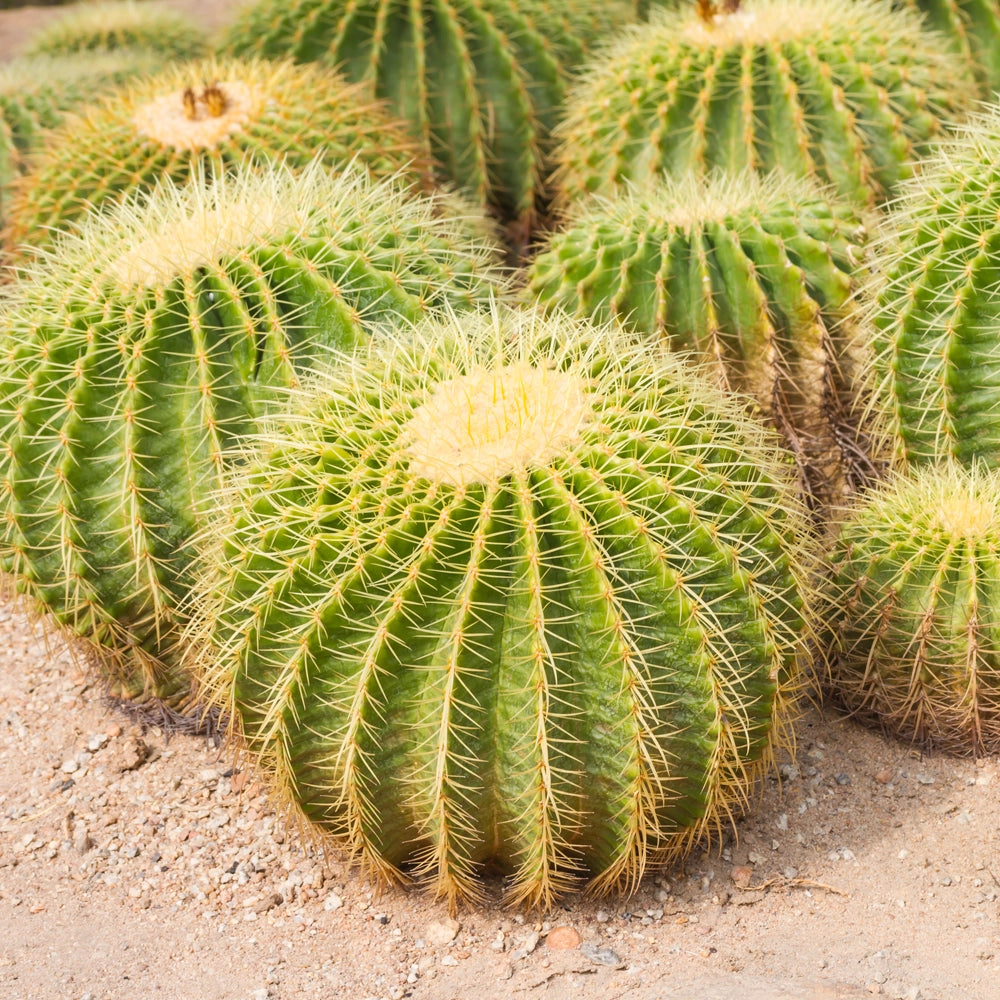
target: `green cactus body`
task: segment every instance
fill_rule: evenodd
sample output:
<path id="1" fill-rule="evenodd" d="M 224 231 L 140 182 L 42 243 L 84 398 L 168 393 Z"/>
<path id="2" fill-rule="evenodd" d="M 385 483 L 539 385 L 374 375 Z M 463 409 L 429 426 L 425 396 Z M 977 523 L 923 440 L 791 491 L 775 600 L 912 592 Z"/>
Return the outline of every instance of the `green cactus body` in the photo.
<path id="1" fill-rule="evenodd" d="M 843 491 L 864 476 L 866 461 L 859 403 L 867 362 L 851 302 L 866 232 L 855 209 L 829 200 L 804 183 L 775 175 L 765 180 L 748 173 L 736 177 L 716 176 L 708 184 L 694 176 L 612 200 L 592 199 L 570 215 L 563 231 L 552 237 L 532 265 L 525 297 L 555 308 L 605 321 L 613 319 L 639 333 L 664 337 L 673 348 L 691 352 L 711 366 L 725 387 L 751 395 L 797 456 L 805 484 L 821 504 L 842 499 Z"/>
<path id="2" fill-rule="evenodd" d="M 924 467 L 881 487 L 845 521 L 833 551 L 823 617 L 831 624 L 828 640 L 829 682 L 835 694 L 852 710 L 880 721 L 885 728 L 920 745 L 980 756 L 1000 749 L 1000 473 L 979 466 L 970 470 L 948 462 L 940 467 Z"/>
<path id="3" fill-rule="evenodd" d="M 864 205 L 892 194 L 898 181 L 912 172 L 912 161 L 925 153 L 944 121 L 956 120 L 975 88 L 962 59 L 946 50 L 946 43 L 922 28 L 921 18 L 879 0 L 750 0 L 740 9 L 704 20 L 692 5 L 676 11 L 655 11 L 647 24 L 628 29 L 587 71 L 568 97 L 566 116 L 559 129 L 556 182 L 564 201 L 594 193 L 610 193 L 628 183 L 641 185 L 660 176 L 723 169 L 779 170 L 832 185 L 844 197 Z"/>
<path id="4" fill-rule="evenodd" d="M 368 350 L 296 394 L 221 507 L 191 634 L 205 641 L 204 682 L 286 798 L 316 827 L 341 839 L 368 870 L 389 880 L 407 873 L 453 903 L 478 896 L 477 872 L 489 860 L 510 872 L 508 901 L 543 905 L 589 877 L 597 890 L 634 889 L 648 864 L 679 853 L 741 801 L 768 750 L 797 675 L 797 647 L 803 629 L 800 560 L 802 514 L 768 433 L 673 356 L 610 330 L 537 312 L 498 311 L 425 324 L 391 342 L 371 342 Z"/>
<path id="5" fill-rule="evenodd" d="M 11 251 L 49 245 L 58 231 L 75 227 L 88 210 L 126 197 L 131 192 L 150 188 L 162 177 L 184 183 L 194 167 L 226 170 L 248 159 L 263 163 L 281 159 L 293 167 L 302 167 L 320 154 L 328 165 L 342 167 L 353 159 L 381 177 L 408 170 L 414 185 L 424 183 L 424 170 L 415 141 L 357 86 L 348 84 L 337 74 L 319 67 L 257 61 L 222 60 L 174 65 L 153 76 L 125 87 L 59 129 L 16 190 L 9 207 L 7 241 Z"/>
<path id="6" fill-rule="evenodd" d="M 8 184 L 27 168 L 29 155 L 39 148 L 44 133 L 62 123 L 67 111 L 88 103 L 103 89 L 109 89 L 163 61 L 152 52 L 130 50 L 111 53 L 91 53 L 84 57 L 45 57 L 23 58 L 0 64 L 0 222 L 3 217 Z"/>
<path id="7" fill-rule="evenodd" d="M 874 403 L 890 417 L 896 459 L 902 467 L 950 458 L 966 464 L 980 458 L 993 467 L 1000 463 L 1000 355 L 996 349 L 1000 329 L 1000 275 L 996 264 L 1000 246 L 1000 109 L 990 109 L 929 161 L 919 177 L 908 185 L 877 245 L 882 266 L 871 291 L 879 388 Z"/>
<path id="8" fill-rule="evenodd" d="M 994 92 L 1000 89 L 1000 3 L 996 0 L 894 0 L 895 6 L 910 8 L 923 14 L 927 25 L 942 34 L 951 44 L 974 67 L 981 86 L 981 96 L 986 100 L 992 99 Z"/>
<path id="9" fill-rule="evenodd" d="M 207 48 L 205 33 L 199 26 L 168 6 L 155 2 L 131 0 L 102 0 L 74 6 L 72 10 L 55 19 L 31 38 L 25 54 L 54 56 L 113 51 L 119 49 L 148 49 L 159 53 L 161 63 L 171 59 L 191 59 L 204 55 Z"/>
<path id="10" fill-rule="evenodd" d="M 589 47 L 632 19 L 629 6 L 616 0 L 459 0 L 453 4 L 437 0 L 263 0 L 250 8 L 231 30 L 227 48 L 234 53 L 328 61 L 352 80 L 366 82 L 404 118 L 438 164 L 442 174 L 481 202 L 491 204 L 503 220 L 529 229 L 542 197 L 541 174 L 545 172 L 551 133 L 562 107 L 568 75 L 582 63 Z"/>
<path id="11" fill-rule="evenodd" d="M 66 238 L 12 288 L 0 320 L 5 328 L 3 377 L 0 383 L 2 564 L 32 601 L 95 646 L 123 696 L 174 699 L 188 693 L 187 676 L 176 669 L 175 605 L 189 583 L 187 541 L 200 523 L 206 498 L 218 481 L 223 454 L 267 407 L 277 389 L 295 383 L 299 372 L 334 350 L 352 350 L 378 323 L 411 322 L 436 309 L 473 307 L 502 292 L 503 284 L 484 236 L 486 221 L 453 216 L 442 198 L 415 198 L 390 181 L 375 182 L 354 171 L 332 178 L 317 163 L 297 178 L 283 166 L 187 188 L 166 185 L 90 221 L 81 234 Z"/>

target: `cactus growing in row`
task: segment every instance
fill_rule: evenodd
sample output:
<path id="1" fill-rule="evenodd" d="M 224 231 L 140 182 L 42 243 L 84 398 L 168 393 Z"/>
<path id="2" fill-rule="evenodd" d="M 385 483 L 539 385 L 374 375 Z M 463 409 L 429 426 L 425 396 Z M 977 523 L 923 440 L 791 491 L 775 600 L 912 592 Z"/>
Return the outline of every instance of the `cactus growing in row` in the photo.
<path id="1" fill-rule="evenodd" d="M 31 38 L 25 54 L 54 56 L 105 52 L 120 49 L 146 49 L 157 52 L 162 63 L 170 59 L 191 59 L 204 55 L 207 48 L 205 33 L 198 24 L 169 7 L 151 0 L 96 0 L 76 6 L 54 20 Z"/>
<path id="2" fill-rule="evenodd" d="M 941 122 L 957 118 L 974 87 L 965 64 L 910 11 L 893 11 L 887 0 L 747 0 L 747 4 L 729 3 L 718 12 L 712 3 L 653 12 L 649 23 L 626 30 L 587 71 L 568 97 L 565 119 L 559 128 L 557 183 L 564 201 L 592 193 L 613 193 L 627 182 L 639 185 L 667 173 L 778 169 L 831 184 L 844 197 L 866 206 L 890 194 L 943 128 Z"/>
<path id="3" fill-rule="evenodd" d="M 360 169 L 333 177 L 316 162 L 299 177 L 283 166 L 184 187 L 166 184 L 88 221 L 81 233 L 66 237 L 10 287 L 0 319 L 5 355 L 0 391 L 0 563 L 33 604 L 91 643 L 120 696 L 183 701 L 190 683 L 177 665 L 175 608 L 189 581 L 189 539 L 199 524 L 206 498 L 221 475 L 222 455 L 268 405 L 278 387 L 291 385 L 318 357 L 353 348 L 380 322 L 414 321 L 432 309 L 473 307 L 491 300 L 503 286 L 485 233 L 486 219 L 457 216 L 443 197 L 417 198 L 391 180 L 375 183 Z"/>
<path id="4" fill-rule="evenodd" d="M 416 330 L 371 342 L 367 351 L 296 392 L 220 505 L 191 634 L 205 644 L 203 682 L 286 800 L 316 828 L 340 839 L 369 872 L 382 879 L 415 878 L 452 903 L 477 896 L 479 866 L 491 860 L 509 873 L 508 901 L 543 905 L 589 878 L 595 890 L 634 889 L 648 866 L 681 853 L 739 804 L 772 741 L 797 674 L 796 657 L 803 630 L 802 512 L 771 435 L 671 354 L 606 327 L 499 308 L 492 313 L 423 322 Z"/>
<path id="5" fill-rule="evenodd" d="M 923 746 L 976 755 L 1000 751 L 1000 472 L 978 465 L 969 469 L 950 462 L 939 466 L 925 466 L 880 487 L 845 521 L 830 558 L 831 568 L 823 603 L 823 617 L 828 623 L 829 682 L 835 695 L 856 713 L 876 718 L 887 730 Z"/>
<path id="6" fill-rule="evenodd" d="M 427 183 L 416 142 L 363 89 L 320 67 L 250 60 L 210 60 L 169 66 L 156 75 L 128 85 L 57 130 L 9 202 L 7 242 L 13 253 L 50 244 L 58 231 L 73 228 L 90 209 L 123 199 L 131 192 L 150 188 L 162 177 L 184 182 L 196 166 L 230 168 L 248 159 L 264 163 L 281 159 L 293 166 L 303 167 L 320 153 L 328 164 L 341 167 L 353 158 L 379 176 L 393 175 L 408 166 L 414 185 Z"/>
<path id="7" fill-rule="evenodd" d="M 854 297 L 867 232 L 856 210 L 828 199 L 805 183 L 775 174 L 765 179 L 748 172 L 738 176 L 718 175 L 706 182 L 692 176 L 614 200 L 594 198 L 571 213 L 562 232 L 552 236 L 532 264 L 526 293 L 546 307 L 618 322 L 638 333 L 663 337 L 676 349 L 691 351 L 711 367 L 724 386 L 751 395 L 797 457 L 805 487 L 821 505 L 837 501 L 868 472 L 871 462 L 861 429 L 861 393 L 869 360 L 854 315 Z"/>
<path id="8" fill-rule="evenodd" d="M 403 117 L 437 163 L 442 174 L 478 200 L 491 205 L 505 222 L 513 223 L 523 240 L 543 199 L 542 173 L 546 171 L 551 132 L 561 111 L 568 77 L 584 59 L 588 48 L 631 19 L 630 7 L 619 0 L 376 0 L 258 0 L 230 30 L 228 48 L 233 54 L 329 61 L 352 80 L 366 82 Z"/>
<path id="9" fill-rule="evenodd" d="M 61 124 L 67 112 L 94 99 L 95 95 L 149 69 L 160 61 L 157 53 L 146 50 L 125 50 L 109 53 L 90 53 L 85 57 L 27 57 L 0 64 L 0 222 L 3 217 L 8 184 L 27 168 L 28 158 L 40 145 L 45 132 Z"/>
<path id="10" fill-rule="evenodd" d="M 877 247 L 882 263 L 871 292 L 879 388 L 875 403 L 889 417 L 897 462 L 905 466 L 951 458 L 966 464 L 979 458 L 994 466 L 1000 463 L 1000 278 L 997 263 L 1000 241 L 1000 110 L 994 106 L 978 117 L 925 164 L 921 177 L 908 184 Z"/>

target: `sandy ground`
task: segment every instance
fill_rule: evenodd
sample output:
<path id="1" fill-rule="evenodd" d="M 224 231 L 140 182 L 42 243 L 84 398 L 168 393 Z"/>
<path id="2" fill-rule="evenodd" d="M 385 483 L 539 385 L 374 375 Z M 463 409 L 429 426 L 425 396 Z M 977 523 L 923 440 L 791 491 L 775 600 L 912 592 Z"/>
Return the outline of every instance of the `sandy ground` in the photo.
<path id="1" fill-rule="evenodd" d="M 46 646 L 11 607 L 0 602 L 0 1000 L 298 1000 L 304 998 L 467 1000 L 525 997 L 678 1000 L 840 1000 L 876 995 L 901 1000 L 991 1000 L 1000 994 L 1000 783 L 997 762 L 926 757 L 836 715 L 808 709 L 798 725 L 798 756 L 764 781 L 759 802 L 724 843 L 691 858 L 683 868 L 653 876 L 628 900 L 569 899 L 553 913 L 504 911 L 497 902 L 450 917 L 443 906 L 411 890 L 375 892 L 340 860 L 312 852 L 275 814 L 252 774 L 235 770 L 225 751 L 208 740 L 140 728 L 104 703 L 92 679 L 58 642 Z M 14 54 L 30 31 L 60 10 L 52 8 L 0 11 L 0 57 Z M 212 29 L 225 22 L 232 0 L 173 0 Z"/>

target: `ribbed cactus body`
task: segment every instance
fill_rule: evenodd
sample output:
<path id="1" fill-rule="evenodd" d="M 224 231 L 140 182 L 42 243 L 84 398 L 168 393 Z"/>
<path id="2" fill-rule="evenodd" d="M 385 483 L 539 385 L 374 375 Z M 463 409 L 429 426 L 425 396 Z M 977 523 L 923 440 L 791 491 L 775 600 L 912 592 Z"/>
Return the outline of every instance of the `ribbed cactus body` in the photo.
<path id="1" fill-rule="evenodd" d="M 629 6 L 616 0 L 418 0 L 263 0 L 250 8 L 230 31 L 228 49 L 234 53 L 326 61 L 342 70 L 349 79 L 367 83 L 402 116 L 435 159 L 443 176 L 496 210 L 504 220 L 529 227 L 543 195 L 540 175 L 546 171 L 551 132 L 561 111 L 568 76 L 583 62 L 588 48 L 632 18 Z"/>
<path id="2" fill-rule="evenodd" d="M 1000 2 L 996 0 L 894 0 L 895 6 L 909 8 L 922 14 L 928 27 L 941 33 L 949 42 L 974 68 L 981 87 L 981 97 L 988 101 L 1000 87 Z"/>
<path id="3" fill-rule="evenodd" d="M 93 644 L 115 674 L 122 694 L 171 698 L 186 691 L 185 677 L 175 671 L 175 605 L 189 583 L 187 544 L 221 475 L 222 456 L 262 413 L 277 390 L 295 383 L 303 369 L 334 351 L 351 350 L 379 323 L 412 322 L 434 309 L 474 307 L 504 288 L 482 236 L 486 222 L 454 218 L 440 199 L 415 198 L 388 181 L 376 184 L 357 172 L 331 177 L 316 165 L 297 179 L 283 167 L 186 189 L 167 185 L 90 223 L 80 235 L 66 239 L 12 289 L 3 316 L 5 358 L 0 395 L 3 566 L 36 604 Z"/>
<path id="4" fill-rule="evenodd" d="M 882 266 L 872 293 L 879 385 L 877 404 L 891 419 L 896 458 L 904 466 L 951 458 L 967 464 L 979 458 L 994 466 L 1000 463 L 1000 286 L 997 263 L 1000 246 L 1000 110 L 993 108 L 937 153 L 898 204 L 878 249 Z"/>
<path id="5" fill-rule="evenodd" d="M 61 124 L 67 111 L 88 103 L 99 93 L 125 81 L 129 77 L 148 70 L 151 63 L 159 66 L 158 57 L 153 52 L 128 50 L 111 53 L 91 53 L 84 57 L 40 57 L 15 59 L 0 66 L 0 222 L 2 222 L 10 182 L 27 168 L 29 155 L 39 148 L 44 133 Z"/>
<path id="6" fill-rule="evenodd" d="M 834 692 L 850 709 L 875 718 L 903 739 L 955 752 L 980 755 L 1000 749 L 1000 472 L 946 465 L 919 469 L 880 489 L 846 520 L 832 554 L 824 611 L 831 633 L 829 641 L 830 683 Z"/>
<path id="7" fill-rule="evenodd" d="M 866 357 L 851 301 L 860 270 L 866 231 L 856 210 L 829 200 L 806 184 L 775 176 L 765 180 L 746 172 L 735 177 L 717 176 L 707 183 L 692 177 L 615 200 L 593 199 L 570 214 L 563 231 L 553 236 L 531 266 L 526 296 L 546 307 L 617 322 L 636 332 L 662 337 L 674 348 L 693 353 L 711 367 L 725 387 L 753 396 L 761 412 L 780 430 L 799 461 L 805 484 L 822 504 L 840 499 L 848 485 L 864 473 L 865 449 L 859 428 Z"/>
<path id="8" fill-rule="evenodd" d="M 209 637 L 204 680 L 284 795 L 315 825 L 343 840 L 367 869 L 390 880 L 405 871 L 451 901 L 476 896 L 480 865 L 493 860 L 510 874 L 509 900 L 542 904 L 589 878 L 597 889 L 634 888 L 648 865 L 680 852 L 741 800 L 775 733 L 774 723 L 796 677 L 795 656 L 803 625 L 799 550 L 802 515 L 768 434 L 669 353 L 566 317 L 498 311 L 492 316 L 425 323 L 395 343 L 371 343 L 367 353 L 310 384 L 267 435 L 256 460 L 238 480 L 212 537 L 195 636 Z"/>
<path id="9" fill-rule="evenodd" d="M 331 167 L 341 168 L 353 159 L 380 177 L 406 170 L 414 183 L 421 183 L 424 173 L 416 143 L 388 115 L 383 106 L 333 72 L 317 67 L 258 61 L 215 60 L 174 65 L 156 75 L 124 87 L 57 131 L 9 203 L 7 242 L 10 247 L 48 245 L 59 230 L 73 228 L 89 209 L 125 198 L 131 192 L 150 189 L 161 177 L 184 183 L 195 168 L 212 170 L 229 169 L 249 158 L 262 163 L 280 161 L 301 168 L 319 155 Z"/>
<path id="10" fill-rule="evenodd" d="M 207 48 L 205 33 L 198 24 L 169 7 L 151 0 L 94 0 L 74 7 L 54 20 L 32 37 L 26 51 L 28 55 L 68 55 L 140 48 L 158 52 L 162 63 L 169 59 L 192 59 L 203 55 Z"/>
<path id="11" fill-rule="evenodd" d="M 704 21 L 692 3 L 678 10 L 654 11 L 648 24 L 629 29 L 587 71 L 568 97 L 565 121 L 560 125 L 557 179 L 564 201 L 658 179 L 663 174 L 724 169 L 782 170 L 833 185 L 840 194 L 863 205 L 892 194 L 898 181 L 912 172 L 912 160 L 924 154 L 944 121 L 956 120 L 975 87 L 961 58 L 945 50 L 945 42 L 923 30 L 919 17 L 878 0 L 748 0 L 739 10 Z"/>

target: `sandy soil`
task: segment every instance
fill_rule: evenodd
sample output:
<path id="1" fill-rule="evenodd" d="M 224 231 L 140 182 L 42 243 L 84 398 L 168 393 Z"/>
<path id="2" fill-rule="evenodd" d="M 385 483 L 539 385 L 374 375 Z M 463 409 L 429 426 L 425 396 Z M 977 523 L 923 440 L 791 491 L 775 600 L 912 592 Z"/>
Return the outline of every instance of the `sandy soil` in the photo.
<path id="1" fill-rule="evenodd" d="M 0 1000 L 297 1000 L 301 998 L 464 1000 L 542 996 L 640 1000 L 837 1000 L 877 995 L 902 1000 L 989 1000 L 999 994 L 1000 790 L 997 762 L 926 757 L 836 715 L 808 709 L 799 723 L 797 758 L 763 783 L 760 800 L 727 841 L 646 883 L 628 900 L 571 899 L 551 914 L 518 913 L 490 905 L 449 917 L 444 907 L 415 892 L 395 888 L 378 895 L 338 858 L 318 856 L 277 818 L 252 774 L 235 770 L 226 752 L 209 740 L 141 728 L 103 702 L 90 677 L 58 642 L 46 645 L 10 606 L 0 603 Z M 0 56 L 14 54 L 30 31 L 60 10 L 52 8 L 0 11 Z M 218 27 L 238 0 L 174 0 L 174 5 Z"/>

